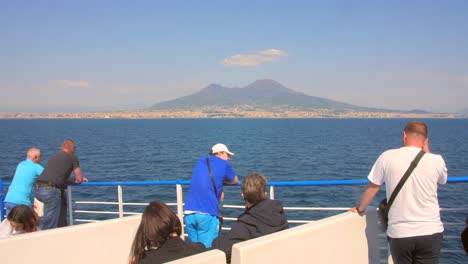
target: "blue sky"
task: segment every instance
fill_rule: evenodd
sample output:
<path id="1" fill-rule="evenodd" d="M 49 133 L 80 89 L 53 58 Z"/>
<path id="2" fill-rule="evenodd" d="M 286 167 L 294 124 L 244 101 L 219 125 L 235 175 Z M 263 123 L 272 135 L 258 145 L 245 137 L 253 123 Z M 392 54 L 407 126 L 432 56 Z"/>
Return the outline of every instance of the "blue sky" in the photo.
<path id="1" fill-rule="evenodd" d="M 95 110 L 150 106 L 155 103 L 191 94 L 212 83 L 230 87 L 243 87 L 258 79 L 273 79 L 294 90 L 308 94 L 363 106 L 405 110 L 418 109 L 442 112 L 457 111 L 468 107 L 468 1 L 274 1 L 104 1 L 19 1 L 0 0 L 0 112 L 29 112 Z"/>

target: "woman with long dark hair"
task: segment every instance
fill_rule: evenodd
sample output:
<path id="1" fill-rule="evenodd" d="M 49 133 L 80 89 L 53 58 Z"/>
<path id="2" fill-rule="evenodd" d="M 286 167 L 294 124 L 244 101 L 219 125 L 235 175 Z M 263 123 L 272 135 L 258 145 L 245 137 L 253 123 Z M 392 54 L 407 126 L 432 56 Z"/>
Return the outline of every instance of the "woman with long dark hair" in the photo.
<path id="1" fill-rule="evenodd" d="M 0 225 L 0 238 L 4 237 L 8 237 L 14 235 L 38 231 L 39 217 L 35 211 L 30 206 L 24 205 L 17 205 L 12 208 L 7 217 Z"/>
<path id="2" fill-rule="evenodd" d="M 153 201 L 146 206 L 143 213 L 142 218 L 133 242 L 130 255 L 130 264 L 162 263 L 174 260 L 199 253 L 205 251 L 204 244 L 198 243 L 184 242 L 180 237 L 182 229 L 181 223 L 179 219 L 169 207 L 164 203 L 160 201 Z"/>

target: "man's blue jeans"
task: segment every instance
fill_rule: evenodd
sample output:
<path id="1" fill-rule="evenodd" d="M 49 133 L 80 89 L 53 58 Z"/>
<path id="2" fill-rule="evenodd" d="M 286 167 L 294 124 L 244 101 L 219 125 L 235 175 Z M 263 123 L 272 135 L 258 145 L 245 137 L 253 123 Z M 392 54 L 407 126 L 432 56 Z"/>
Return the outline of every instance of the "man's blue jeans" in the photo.
<path id="1" fill-rule="evenodd" d="M 5 210 L 6 210 L 5 214 L 5 218 L 7 217 L 10 212 L 15 206 L 19 205 L 19 204 L 8 202 L 4 202 Z"/>
<path id="2" fill-rule="evenodd" d="M 53 187 L 34 187 L 34 193 L 35 197 L 44 204 L 44 215 L 41 217 L 39 226 L 41 230 L 45 230 L 54 228 L 59 227 L 63 227 L 68 225 L 67 208 L 67 197 L 66 190 L 61 190 L 57 188 Z"/>

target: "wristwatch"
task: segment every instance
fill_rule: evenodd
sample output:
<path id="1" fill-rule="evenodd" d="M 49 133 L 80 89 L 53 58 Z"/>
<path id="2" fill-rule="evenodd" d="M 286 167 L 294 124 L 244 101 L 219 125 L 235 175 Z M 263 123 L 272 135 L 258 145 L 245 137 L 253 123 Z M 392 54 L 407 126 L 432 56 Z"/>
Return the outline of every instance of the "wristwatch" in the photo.
<path id="1" fill-rule="evenodd" d="M 358 213 L 361 214 L 365 211 L 365 209 L 362 211 L 359 210 L 359 206 L 357 206 L 355 207 Z"/>

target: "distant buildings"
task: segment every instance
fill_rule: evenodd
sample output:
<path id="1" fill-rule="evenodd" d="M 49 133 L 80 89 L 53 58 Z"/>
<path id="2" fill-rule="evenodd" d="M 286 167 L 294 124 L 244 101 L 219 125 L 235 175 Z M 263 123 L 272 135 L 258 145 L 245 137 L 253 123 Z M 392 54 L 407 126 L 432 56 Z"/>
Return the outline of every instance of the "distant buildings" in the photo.
<path id="1" fill-rule="evenodd" d="M 117 119 L 156 119 L 179 118 L 468 118 L 467 115 L 446 114 L 434 113 L 418 113 L 396 112 L 379 112 L 339 111 L 327 109 L 319 109 L 308 111 L 287 108 L 270 110 L 246 108 L 237 108 L 205 107 L 203 108 L 188 110 L 180 110 L 176 109 L 170 110 L 150 110 L 103 112 L 60 113 L 28 113 L 0 114 L 0 119 L 108 119 L 112 118 Z"/>

